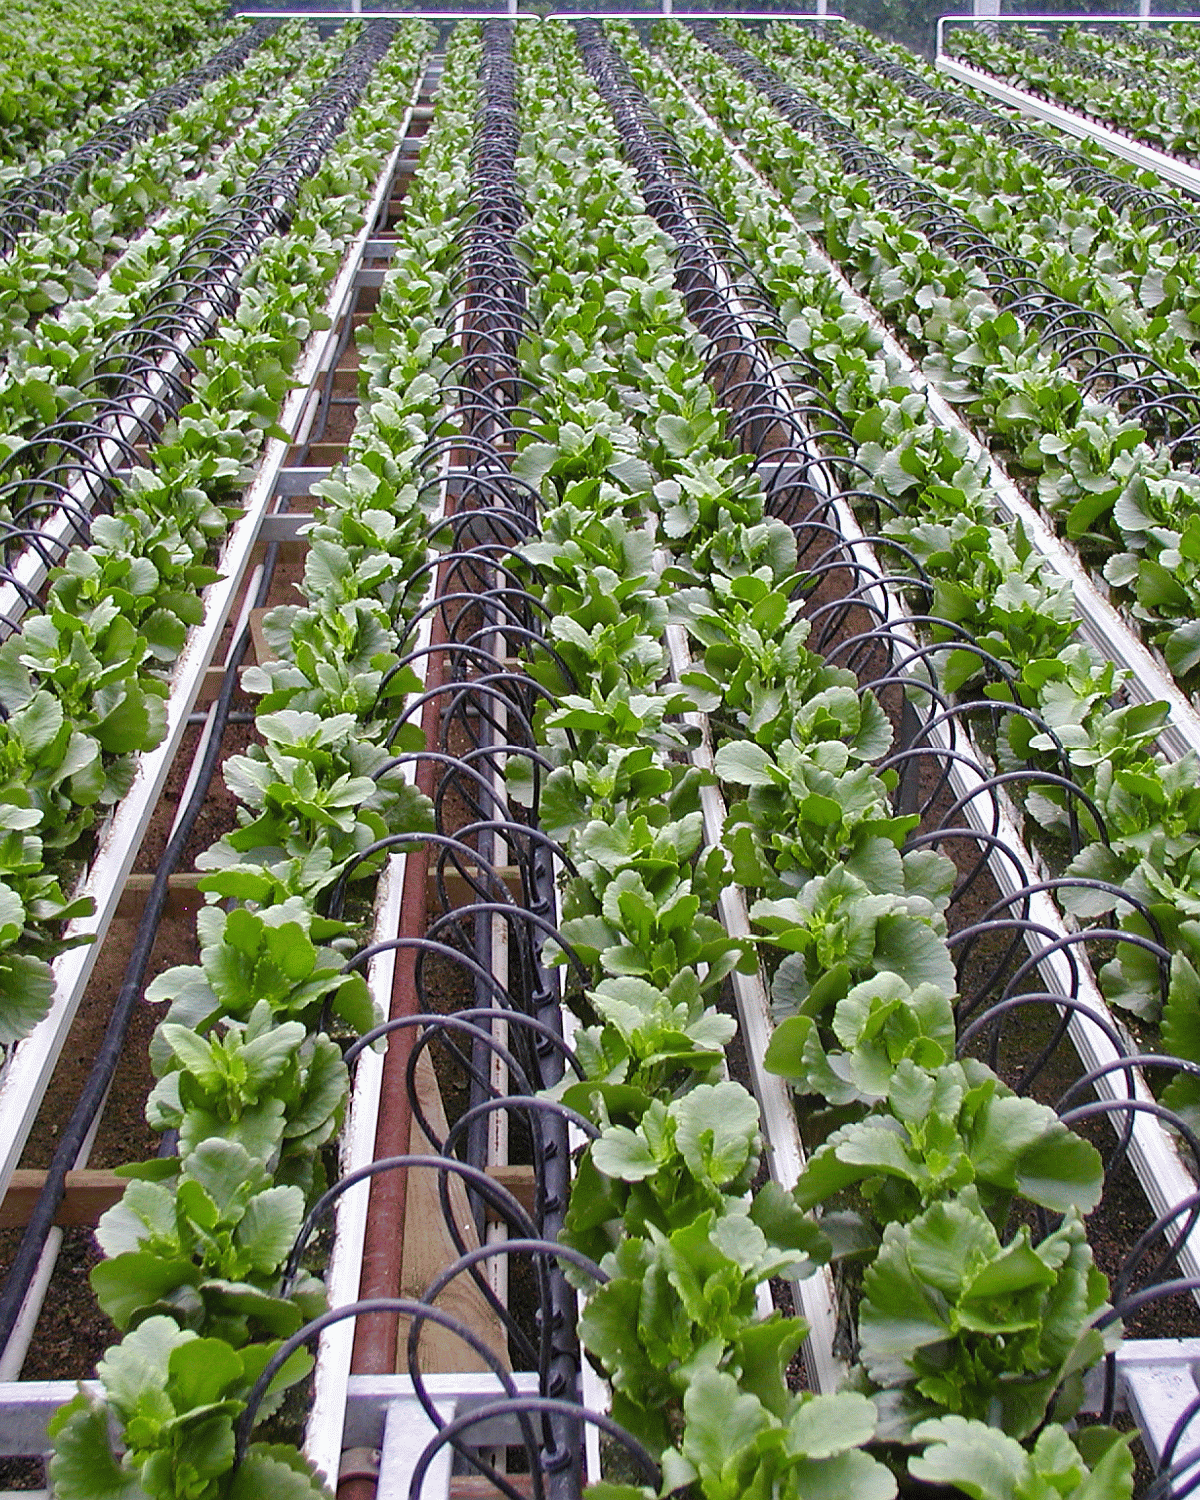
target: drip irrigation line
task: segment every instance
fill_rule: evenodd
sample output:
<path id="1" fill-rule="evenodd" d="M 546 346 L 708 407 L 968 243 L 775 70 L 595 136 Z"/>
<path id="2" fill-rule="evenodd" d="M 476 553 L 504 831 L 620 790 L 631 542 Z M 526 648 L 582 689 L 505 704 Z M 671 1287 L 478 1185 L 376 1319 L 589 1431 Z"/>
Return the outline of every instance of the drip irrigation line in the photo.
<path id="1" fill-rule="evenodd" d="M 1032 128 L 1018 118 L 998 112 L 961 94 L 935 86 L 913 71 L 874 52 L 855 40 L 831 34 L 826 39 L 829 44 L 889 79 L 920 104 L 963 121 L 992 136 L 1021 149 L 1049 171 L 1066 177 L 1077 192 L 1101 198 L 1118 212 L 1126 212 L 1135 222 L 1160 228 L 1176 240 L 1182 250 L 1200 250 L 1200 216 L 1184 202 L 1124 178 L 1090 161 L 1085 155 Z"/>
<path id="2" fill-rule="evenodd" d="M 371 22 L 332 76 L 259 165 L 245 189 L 196 233 L 138 318 L 110 340 L 97 361 L 96 371 L 83 385 L 85 399 L 11 453 L 0 467 L 0 499 L 19 520 L 21 548 L 14 558 L 9 549 L 15 539 L 0 528 L 0 583 L 19 584 L 15 570 L 31 548 L 27 534 L 34 511 L 41 515 L 42 538 L 34 549 L 44 562 L 63 559 L 74 539 L 87 540 L 91 512 L 114 491 L 113 465 L 138 462 L 127 433 L 133 428 L 139 441 L 152 445 L 166 421 L 177 415 L 187 396 L 188 353 L 206 339 L 238 306 L 244 274 L 269 237 L 287 230 L 304 182 L 317 171 L 354 110 L 395 34 L 396 22 Z M 69 518 L 71 531 L 55 536 L 49 529 Z M 155 410 L 152 422 L 143 411 L 147 403 Z"/>
<path id="3" fill-rule="evenodd" d="M 847 174 L 861 178 L 880 201 L 959 262 L 982 269 L 995 304 L 1010 311 L 1057 350 L 1061 359 L 1079 370 L 1084 391 L 1163 432 L 1172 450 L 1200 441 L 1200 393 L 1184 385 L 1150 355 L 1134 350 L 1119 336 L 1106 318 L 1051 291 L 1038 277 L 1035 265 L 996 243 L 942 197 L 937 190 L 898 168 L 886 155 L 868 146 L 856 133 L 711 24 L 702 23 L 695 28 L 698 38 L 736 73 L 760 91 L 789 124 L 831 150 Z"/>
<path id="4" fill-rule="evenodd" d="M 1017 878 L 1017 890 L 1001 885 L 1004 898 L 989 916 L 988 933 L 1020 942 L 1029 950 L 1014 979 L 997 970 L 989 988 L 1004 997 L 963 1032 L 963 1044 L 982 1031 L 995 1031 L 1002 1015 L 1035 1002 L 1054 1007 L 1060 1024 L 1055 1044 L 1066 1036 L 1073 1021 L 1094 1026 L 1110 1046 L 1113 1060 L 1084 1065 L 1090 1084 L 1136 1069 L 1136 1058 L 1127 1039 L 1098 1006 L 1100 997 L 1084 990 L 1084 965 L 1075 961 L 1073 950 L 1095 940 L 1136 945 L 1161 962 L 1165 955 L 1161 946 L 1131 933 L 1097 929 L 1073 935 L 1030 918 L 1033 903 L 1045 899 L 1047 883 L 1034 880 L 1028 854 L 1019 857 L 1000 832 L 1008 774 L 991 774 L 955 746 L 960 737 L 957 720 L 971 705 L 949 708 L 932 688 L 916 679 L 910 684 L 928 688 L 934 714 L 951 743 L 925 747 L 933 762 L 960 763 L 972 792 L 956 800 L 960 814 L 971 801 L 985 800 L 996 812 L 990 835 L 974 827 L 943 827 L 918 839 L 916 847 L 953 836 L 975 839 L 984 846 L 980 859 L 1007 854 Z M 690 288 L 685 276 L 700 264 L 696 233 L 688 225 L 688 206 L 698 201 L 698 189 L 686 166 L 677 170 L 678 146 L 637 89 L 620 59 L 594 23 L 577 23 L 579 42 L 591 72 L 612 111 L 628 156 L 639 173 L 648 206 L 681 248 L 682 286 Z M 1140 1098 L 1132 1101 L 1107 1099 L 1075 1111 L 1074 1118 L 1108 1117 L 1118 1138 L 1110 1166 L 1119 1163 L 1133 1143 L 1135 1117 L 1150 1114 L 1169 1127 L 1173 1112 Z M 872 638 L 891 661 L 913 662 L 913 641 L 906 628 L 916 621 L 888 616 L 860 638 L 859 655 Z M 1044 961 L 1055 975 L 1055 991 L 1033 995 L 1012 993 L 1023 984 L 1034 982 Z M 706 233 L 715 226 L 718 244 L 724 231 L 710 204 L 697 213 Z M 931 726 L 908 723 L 903 743 L 913 747 L 928 737 Z M 1070 776 L 1038 774 L 1038 778 L 1076 796 L 1078 788 Z M 702 317 L 713 313 L 714 298 L 706 294 L 691 303 Z M 827 497 L 817 507 L 818 515 L 834 517 L 833 499 L 847 500 L 847 495 Z M 857 593 L 863 590 L 861 560 L 849 552 Z M 1045 1048 L 1029 1072 L 1030 1083 L 1050 1059 Z M 970 949 L 979 932 L 960 932 L 959 948 Z M 962 890 L 968 892 L 977 872 L 972 871 Z M 1016 913 L 1005 920 L 997 915 L 1007 907 Z M 984 1005 L 988 995 L 980 992 L 972 1003 Z M 800 538 L 805 523 L 798 519 L 793 528 Z M 837 529 L 822 519 L 822 532 Z M 1126 899 L 1118 886 L 1113 898 Z M 903 588 L 903 579 L 889 581 Z"/>

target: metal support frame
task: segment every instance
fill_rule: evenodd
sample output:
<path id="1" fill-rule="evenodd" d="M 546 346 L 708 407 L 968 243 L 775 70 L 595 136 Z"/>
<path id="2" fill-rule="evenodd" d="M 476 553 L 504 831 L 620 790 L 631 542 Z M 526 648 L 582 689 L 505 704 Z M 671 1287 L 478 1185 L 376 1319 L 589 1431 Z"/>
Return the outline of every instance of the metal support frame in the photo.
<path id="1" fill-rule="evenodd" d="M 937 68 L 958 82 L 986 93 L 1013 109 L 1051 125 L 1074 137 L 1089 140 L 1143 170 L 1148 170 L 1192 195 L 1200 196 L 1200 168 L 1191 166 L 1179 158 L 1136 140 L 1092 118 L 1048 101 L 974 66 L 939 52 L 934 62 Z M 991 18 L 1009 21 L 1012 17 Z"/>
<path id="2" fill-rule="evenodd" d="M 1017 111 L 1051 125 L 1076 138 L 1090 140 L 1112 154 L 1144 170 L 1149 170 L 1188 193 L 1200 197 L 1200 169 L 1165 151 L 1142 142 L 1090 116 L 1045 99 L 945 52 L 945 28 L 947 24 L 1018 24 L 1059 23 L 1139 26 L 1179 21 L 1200 23 L 1200 16 L 1153 16 L 1143 13 L 1141 17 L 1049 14 L 1023 15 L 942 15 L 937 20 L 935 66 L 959 83 L 978 89 Z"/>
<path id="3" fill-rule="evenodd" d="M 1037 13 L 1010 15 L 981 16 L 962 13 L 950 13 L 939 16 L 936 27 L 936 50 L 940 57 L 944 49 L 944 28 L 947 23 L 975 24 L 981 19 L 991 23 L 1027 25 L 1045 23 L 1072 24 L 1139 25 L 1144 21 L 1150 24 L 1200 23 L 1200 14 L 1138 15 L 1110 15 L 1075 13 Z"/>
<path id="4" fill-rule="evenodd" d="M 547 16 L 517 9 L 515 0 L 504 10 L 357 9 L 360 0 L 355 0 L 356 7 L 353 11 L 341 10 L 306 11 L 242 6 L 233 11 L 233 16 L 251 18 L 301 19 L 312 22 L 345 21 L 359 19 L 423 19 L 428 21 L 505 20 L 521 21 L 607 19 L 652 20 L 667 16 L 680 21 L 759 21 L 820 22 L 845 20 L 840 13 L 825 9 L 825 0 L 817 0 L 817 11 L 753 11 L 719 10 L 702 13 L 674 10 L 672 0 L 657 0 L 656 6 L 640 10 L 559 10 Z"/>

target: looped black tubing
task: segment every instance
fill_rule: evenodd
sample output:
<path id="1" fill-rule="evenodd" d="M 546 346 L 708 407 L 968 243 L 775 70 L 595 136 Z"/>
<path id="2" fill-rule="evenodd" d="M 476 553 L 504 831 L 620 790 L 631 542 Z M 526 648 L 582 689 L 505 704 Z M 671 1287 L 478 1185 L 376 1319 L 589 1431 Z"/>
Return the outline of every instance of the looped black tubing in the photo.
<path id="1" fill-rule="evenodd" d="M 318 1336 L 327 1328 L 347 1319 L 375 1313 L 392 1313 L 434 1323 L 461 1338 L 495 1375 L 502 1387 L 516 1399 L 520 1394 L 507 1367 L 499 1361 L 488 1345 L 465 1324 L 445 1311 L 412 1298 L 388 1297 L 361 1300 L 329 1310 L 312 1320 L 283 1342 L 269 1360 L 247 1396 L 246 1405 L 235 1425 L 235 1455 L 233 1469 L 235 1474 L 244 1459 L 259 1407 L 271 1383 L 293 1353 Z"/>
<path id="2" fill-rule="evenodd" d="M 527 1413 L 540 1412 L 594 1425 L 623 1445 L 638 1464 L 649 1485 L 657 1492 L 661 1483 L 661 1473 L 648 1451 L 609 1416 L 580 1407 L 572 1402 L 556 1398 L 527 1396 L 520 1398 L 519 1407 Z M 419 1500 L 426 1473 L 439 1448 L 455 1440 L 475 1426 L 509 1414 L 513 1409 L 508 1403 L 500 1401 L 476 1407 L 446 1426 L 432 1441 L 418 1461 L 409 1490 L 409 1500 Z"/>
<path id="3" fill-rule="evenodd" d="M 537 1238 L 536 1226 L 514 1195 L 494 1178 L 482 1170 L 444 1156 L 405 1153 L 391 1157 L 376 1159 L 345 1175 L 324 1192 L 308 1212 L 299 1230 L 281 1276 L 283 1286 L 289 1286 L 298 1272 L 300 1259 L 315 1226 L 346 1191 L 384 1172 L 417 1168 L 460 1176 L 475 1187 L 494 1210 L 530 1238 Z"/>

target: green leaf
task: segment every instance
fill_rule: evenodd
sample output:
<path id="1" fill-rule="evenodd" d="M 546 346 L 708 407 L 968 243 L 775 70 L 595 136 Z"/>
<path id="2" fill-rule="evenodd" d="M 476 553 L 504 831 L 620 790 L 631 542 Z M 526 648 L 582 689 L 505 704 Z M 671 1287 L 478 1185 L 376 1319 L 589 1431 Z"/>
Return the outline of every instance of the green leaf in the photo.
<path id="1" fill-rule="evenodd" d="M 849 1392 L 813 1396 L 803 1400 L 788 1423 L 789 1446 L 793 1451 L 815 1459 L 826 1458 L 866 1444 L 874 1436 L 878 1415 L 872 1402 L 864 1396 Z"/>
<path id="2" fill-rule="evenodd" d="M 118 1328 L 125 1330 L 138 1312 L 168 1298 L 182 1287 L 198 1285 L 200 1278 L 199 1268 L 190 1260 L 181 1258 L 163 1259 L 149 1250 L 128 1252 L 100 1262 L 92 1269 L 89 1279 L 100 1306 Z"/>
<path id="3" fill-rule="evenodd" d="M 754 1097 L 741 1085 L 732 1081 L 712 1085 L 699 1085 L 674 1103 L 671 1110 L 676 1122 L 676 1145 L 691 1171 L 701 1179 L 707 1178 L 719 1186 L 728 1183 L 743 1170 L 757 1146 L 759 1115 Z"/>
<path id="4" fill-rule="evenodd" d="M 243 1364 L 237 1353 L 221 1338 L 198 1338 L 173 1348 L 168 1361 L 169 1387 L 175 1407 L 180 1411 L 214 1404 L 222 1400 L 243 1378 Z"/>
<path id="5" fill-rule="evenodd" d="M 702 1477 L 722 1475 L 771 1423 L 770 1415 L 755 1396 L 740 1391 L 732 1376 L 716 1370 L 701 1370 L 691 1381 L 684 1395 L 685 1428 L 682 1453 L 694 1465 Z"/>
<path id="6" fill-rule="evenodd" d="M 255 1445 L 249 1449 L 228 1490 L 228 1500 L 332 1500 L 332 1493 L 306 1463 L 296 1450 L 279 1445 Z"/>
<path id="7" fill-rule="evenodd" d="M 116 707 L 96 725 L 93 732 L 102 749 L 110 754 L 121 755 L 152 747 L 156 730 L 151 715 L 153 700 L 132 682 L 126 689 Z"/>
<path id="8" fill-rule="evenodd" d="M 654 1157 L 644 1136 L 623 1126 L 608 1127 L 592 1147 L 592 1160 L 599 1171 L 611 1178 L 628 1181 L 642 1181 L 657 1171 L 659 1164 Z"/>
<path id="9" fill-rule="evenodd" d="M 43 689 L 37 692 L 23 709 L 11 719 L 11 728 L 33 763 L 53 741 L 61 730 L 64 720 L 63 707 L 59 700 L 47 690 Z"/>
<path id="10" fill-rule="evenodd" d="M 299 1187 L 280 1186 L 258 1194 L 250 1200 L 236 1233 L 237 1242 L 250 1253 L 252 1266 L 259 1272 L 270 1273 L 282 1264 L 290 1252 L 304 1217 L 304 1195 Z"/>
<path id="11" fill-rule="evenodd" d="M 1092 1476 L 1063 1429 L 1050 1426 L 1042 1434 L 1031 1456 L 1015 1439 L 982 1422 L 952 1415 L 921 1423 L 913 1431 L 914 1440 L 927 1445 L 923 1454 L 910 1460 L 909 1471 L 914 1478 L 930 1483 L 950 1485 L 976 1500 L 1015 1500 L 1019 1497 L 1053 1497 L 1069 1495 L 1075 1500 L 1126 1500 L 1132 1493 L 1133 1464 L 1126 1436 L 1108 1448 Z"/>
<path id="12" fill-rule="evenodd" d="M 8 1045 L 27 1036 L 49 1011 L 54 994 L 54 979 L 49 964 L 35 955 L 7 952 L 0 955 L 0 1044 Z"/>
<path id="13" fill-rule="evenodd" d="M 146 1500 L 146 1493 L 134 1477 L 122 1469 L 112 1451 L 109 1438 L 109 1410 L 101 1401 L 81 1394 L 55 1414 L 50 1429 L 55 1448 L 49 1464 L 49 1475 L 55 1496 L 62 1500 Z"/>
<path id="14" fill-rule="evenodd" d="M 772 757 L 760 746 L 750 741 L 734 741 L 722 745 L 715 755 L 715 767 L 717 774 L 722 780 L 739 785 L 771 787 L 780 777 Z"/>
<path id="15" fill-rule="evenodd" d="M 522 449 L 512 464 L 512 472 L 514 476 L 527 482 L 536 489 L 540 487 L 544 478 L 549 474 L 559 456 L 557 447 L 547 443 L 532 443 Z"/>
<path id="16" fill-rule="evenodd" d="M 798 1464 L 792 1473 L 796 1494 L 811 1500 L 890 1500 L 898 1493 L 895 1478 L 885 1466 L 861 1451 L 853 1450 L 822 1460 L 805 1460 Z"/>

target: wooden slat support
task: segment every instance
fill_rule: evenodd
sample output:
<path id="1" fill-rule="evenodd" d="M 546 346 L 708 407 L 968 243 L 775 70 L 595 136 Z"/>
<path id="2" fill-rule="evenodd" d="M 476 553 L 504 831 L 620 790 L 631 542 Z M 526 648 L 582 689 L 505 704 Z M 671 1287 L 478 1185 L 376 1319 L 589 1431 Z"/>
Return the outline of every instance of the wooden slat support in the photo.
<path id="1" fill-rule="evenodd" d="M 450 1500 L 493 1500 L 498 1493 L 492 1481 L 476 1474 L 475 1476 L 452 1476 L 449 1493 Z M 530 1476 L 523 1474 L 504 1474 L 505 1482 L 520 1495 L 532 1497 L 535 1493 Z"/>
<path id="2" fill-rule="evenodd" d="M 446 1226 L 439 1197 L 439 1173 L 426 1169 L 412 1169 L 407 1186 L 400 1295 L 419 1298 L 436 1276 L 460 1257 Z M 459 1319 L 508 1366 L 505 1328 L 468 1274 L 451 1281 L 436 1304 Z M 484 1370 L 488 1366 L 461 1340 L 435 1324 L 427 1323 L 421 1339 L 421 1368 L 426 1374 Z M 424 1048 L 418 1060 L 415 1078 L 418 1100 L 432 1128 L 444 1139 L 449 1127 L 429 1050 Z M 449 1176 L 449 1202 L 463 1243 L 470 1249 L 479 1243 L 465 1187 L 459 1177 Z M 433 1149 L 414 1118 L 410 1138 L 410 1150 L 415 1154 L 430 1154 Z M 407 1324 L 401 1328 L 397 1346 L 396 1369 L 400 1374 L 407 1370 Z"/>
<path id="3" fill-rule="evenodd" d="M 265 607 L 250 610 L 249 624 L 251 639 L 251 645 L 255 661 L 260 664 L 277 659 L 276 654 L 267 642 L 264 630 L 264 618 L 269 611 Z"/>
<path id="4" fill-rule="evenodd" d="M 488 1175 L 512 1194 L 531 1215 L 535 1215 L 536 1207 L 536 1181 L 532 1164 L 492 1164 L 486 1168 Z"/>
<path id="5" fill-rule="evenodd" d="M 442 877 L 447 896 L 454 906 L 466 906 L 480 899 L 465 877 L 452 867 L 446 867 Z M 497 873 L 505 886 L 519 903 L 523 898 L 519 871 L 513 866 L 502 866 L 497 868 Z M 428 878 L 428 887 L 431 906 L 436 907 L 439 903 L 436 871 L 430 871 Z M 491 889 L 490 875 L 479 872 L 475 877 L 484 889 Z M 493 895 L 487 899 L 496 899 Z"/>
<path id="6" fill-rule="evenodd" d="M 199 872 L 183 872 L 170 875 L 168 882 L 167 913 L 171 915 L 194 913 L 205 904 L 204 894 L 196 888 L 200 876 Z M 135 872 L 128 877 L 116 911 L 117 919 L 137 920 L 144 909 L 147 895 L 155 876 L 149 872 Z"/>
<path id="7" fill-rule="evenodd" d="M 84 1169 L 68 1172 L 66 1176 L 65 1195 L 54 1223 L 62 1226 L 95 1226 L 103 1213 L 120 1199 L 128 1182 L 111 1171 Z M 38 1195 L 47 1175 L 43 1170 L 19 1169 L 12 1174 L 11 1183 L 0 1207 L 0 1229 L 23 1228 L 28 1222 Z"/>

